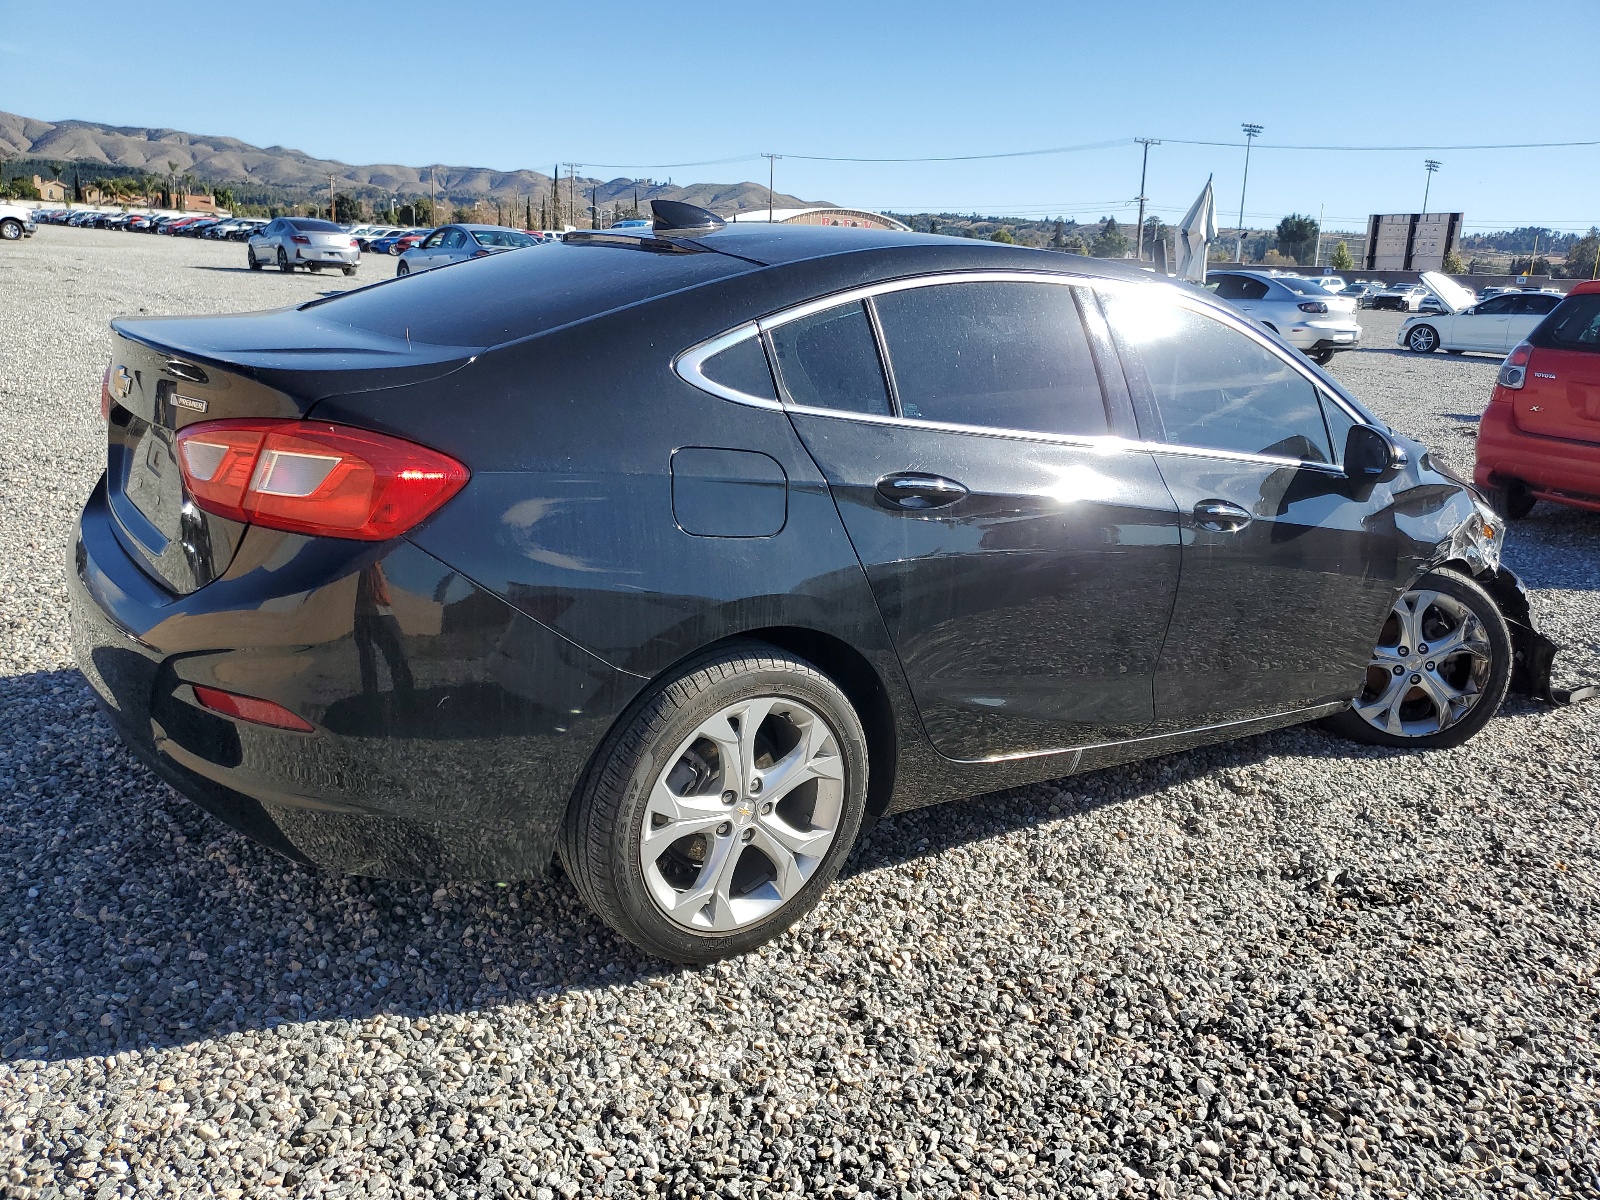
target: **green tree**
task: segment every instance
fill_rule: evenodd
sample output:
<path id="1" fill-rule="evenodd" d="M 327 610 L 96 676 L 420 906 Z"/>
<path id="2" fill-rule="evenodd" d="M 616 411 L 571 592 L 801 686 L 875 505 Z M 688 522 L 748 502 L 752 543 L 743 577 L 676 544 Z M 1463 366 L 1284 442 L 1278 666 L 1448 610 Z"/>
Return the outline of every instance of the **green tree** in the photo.
<path id="1" fill-rule="evenodd" d="M 1058 251 L 1065 250 L 1066 239 L 1064 222 L 1059 219 L 1054 224 L 1051 246 Z"/>
<path id="2" fill-rule="evenodd" d="M 1355 263 L 1346 241 L 1340 240 L 1336 245 L 1329 263 L 1336 271 L 1349 271 L 1355 269 Z"/>
<path id="3" fill-rule="evenodd" d="M 354 198 L 346 194 L 336 193 L 334 200 L 335 214 L 333 219 L 339 224 L 351 224 L 360 220 L 360 206 Z"/>
<path id="4" fill-rule="evenodd" d="M 1467 273 L 1466 265 L 1457 251 L 1452 249 L 1445 254 L 1442 263 L 1442 273 L 1449 275 L 1459 275 Z"/>
<path id="5" fill-rule="evenodd" d="M 1319 231 L 1315 219 L 1299 214 L 1290 214 L 1281 220 L 1277 228 L 1277 250 L 1296 263 L 1308 263 L 1313 260 Z"/>
<path id="6" fill-rule="evenodd" d="M 226 209 L 231 211 L 234 205 L 234 198 L 231 188 L 219 187 L 213 191 L 214 201 L 219 208 Z"/>
<path id="7" fill-rule="evenodd" d="M 1124 256 L 1129 248 L 1128 238 L 1123 234 L 1114 218 L 1106 217 L 1091 247 L 1093 256 L 1101 258 L 1119 258 Z"/>
<path id="8" fill-rule="evenodd" d="M 1074 233 L 1065 238 L 1062 246 L 1063 252 L 1083 256 L 1089 256 L 1090 248 L 1081 235 Z"/>
<path id="9" fill-rule="evenodd" d="M 1562 274 L 1570 278 L 1590 279 L 1600 276 L 1600 227 L 1592 227 L 1588 233 L 1572 245 L 1567 252 Z"/>
<path id="10" fill-rule="evenodd" d="M 1511 263 L 1506 272 L 1513 275 L 1529 274 L 1534 275 L 1551 275 L 1551 265 L 1549 259 L 1542 254 L 1531 260 L 1526 256 L 1513 258 Z"/>
<path id="11" fill-rule="evenodd" d="M 990 241 L 1007 244 L 1015 244 L 1015 238 L 1009 229 L 1002 227 L 990 235 Z"/>

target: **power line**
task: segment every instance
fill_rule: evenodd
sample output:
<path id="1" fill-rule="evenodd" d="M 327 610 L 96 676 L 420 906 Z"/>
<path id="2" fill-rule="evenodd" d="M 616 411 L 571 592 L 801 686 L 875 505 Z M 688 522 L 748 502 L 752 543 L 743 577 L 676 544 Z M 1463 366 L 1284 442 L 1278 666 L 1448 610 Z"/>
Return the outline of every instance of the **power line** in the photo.
<path id="1" fill-rule="evenodd" d="M 1600 139 L 1595 140 L 1525 143 L 1471 144 L 1443 145 L 1435 144 L 1370 146 L 1259 143 L 1255 148 L 1263 150 L 1358 152 L 1389 152 L 1394 151 L 1417 152 L 1484 150 L 1535 149 L 1600 146 Z M 1175 139 L 1163 139 L 1174 144 L 1232 148 L 1242 148 L 1246 143 L 1227 141 L 1210 141 Z"/>

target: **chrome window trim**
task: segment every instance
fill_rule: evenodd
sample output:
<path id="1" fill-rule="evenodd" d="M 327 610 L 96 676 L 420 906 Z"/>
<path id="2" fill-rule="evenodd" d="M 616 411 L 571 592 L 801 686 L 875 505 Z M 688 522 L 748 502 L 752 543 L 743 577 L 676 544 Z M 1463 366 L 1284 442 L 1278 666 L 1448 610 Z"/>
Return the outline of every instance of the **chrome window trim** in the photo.
<path id="1" fill-rule="evenodd" d="M 752 321 L 702 342 L 679 354 L 672 363 L 674 372 L 686 382 L 699 389 L 733 402 L 771 410 L 781 410 L 785 407 L 780 400 L 756 396 L 727 387 L 707 377 L 702 369 L 705 362 L 716 355 L 758 335 L 760 331 L 757 323 Z"/>
<path id="2" fill-rule="evenodd" d="M 1320 396 L 1330 396 L 1355 424 L 1370 424 L 1307 368 L 1284 354 L 1282 348 L 1242 316 L 1204 302 L 1165 280 L 1122 280 L 1069 272 L 1035 272 L 1012 269 L 941 272 L 912 276 L 860 286 L 802 303 L 772 315 L 746 322 L 682 351 L 671 363 L 675 373 L 692 386 L 728 401 L 764 409 L 874 424 L 1083 447 L 1107 453 L 1138 451 L 1313 469 L 1344 475 L 1339 464 L 1121 437 L 1117 435 L 1072 435 L 942 422 L 892 415 L 868 414 L 794 404 L 740 392 L 709 379 L 701 370 L 708 359 L 746 340 L 818 312 L 894 292 L 961 282 L 1021 282 L 1086 287 L 1099 291 L 1123 291 L 1133 288 L 1158 288 L 1165 299 L 1240 332 L 1301 374 Z"/>

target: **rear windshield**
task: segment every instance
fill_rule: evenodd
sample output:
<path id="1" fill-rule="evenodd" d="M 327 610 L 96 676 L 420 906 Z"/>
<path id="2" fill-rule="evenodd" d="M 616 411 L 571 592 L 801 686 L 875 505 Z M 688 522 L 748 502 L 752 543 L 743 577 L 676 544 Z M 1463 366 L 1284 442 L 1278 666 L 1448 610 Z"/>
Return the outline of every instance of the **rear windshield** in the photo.
<path id="1" fill-rule="evenodd" d="M 302 305 L 302 310 L 316 309 L 319 319 L 390 337 L 448 346 L 492 347 L 624 306 L 756 269 L 749 262 L 719 253 L 659 253 L 620 247 L 554 244 L 535 255 L 492 255 L 440 270 L 423 272 Z"/>
<path id="2" fill-rule="evenodd" d="M 299 230 L 309 232 L 344 232 L 339 226 L 330 222 L 316 219 L 304 218 L 290 219 L 289 224 Z"/>
<path id="3" fill-rule="evenodd" d="M 1533 345 L 1543 348 L 1600 352 L 1600 292 L 1566 297 L 1536 329 L 1529 339 Z"/>
<path id="4" fill-rule="evenodd" d="M 1281 277 L 1277 281 L 1297 295 L 1322 296 L 1331 294 L 1326 289 L 1315 283 L 1301 278 Z"/>

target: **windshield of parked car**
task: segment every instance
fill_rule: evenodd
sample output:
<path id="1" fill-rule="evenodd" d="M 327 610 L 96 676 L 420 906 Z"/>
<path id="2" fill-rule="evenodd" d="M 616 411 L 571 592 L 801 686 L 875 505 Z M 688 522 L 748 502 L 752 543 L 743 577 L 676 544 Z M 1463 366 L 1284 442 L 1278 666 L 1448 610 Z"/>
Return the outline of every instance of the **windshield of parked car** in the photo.
<path id="1" fill-rule="evenodd" d="M 491 230 L 472 230 L 472 236 L 482 246 L 514 248 L 537 245 L 536 239 L 524 234 L 508 230 L 495 229 Z"/>
<path id="2" fill-rule="evenodd" d="M 1316 296 L 1325 296 L 1331 294 L 1328 290 L 1313 282 L 1305 279 L 1292 277 L 1282 277 L 1277 281 L 1297 295 Z"/>
<path id="3" fill-rule="evenodd" d="M 315 219 L 301 218 L 289 219 L 289 224 L 295 229 L 305 232 L 344 232 L 339 226 L 331 222 Z"/>

